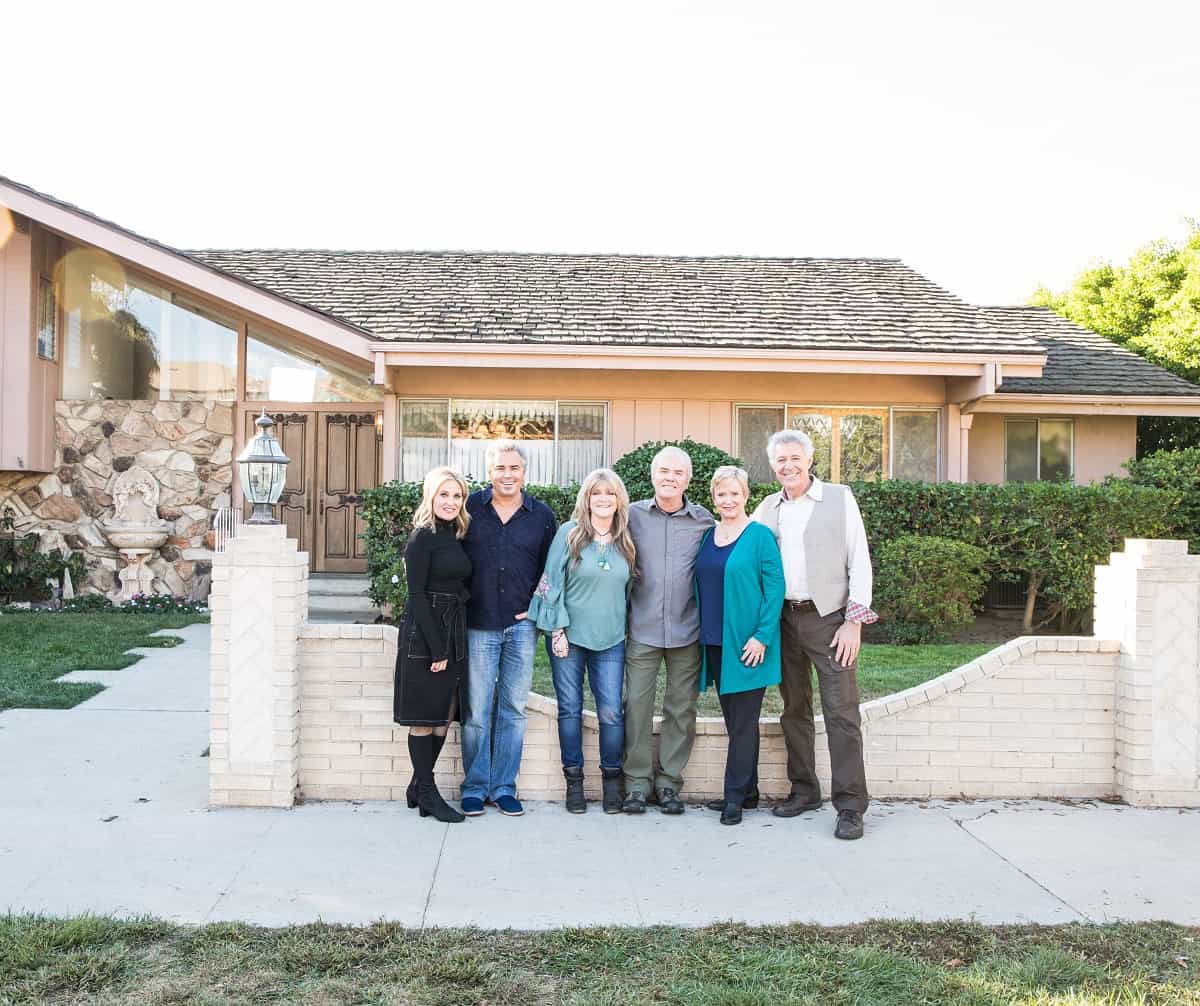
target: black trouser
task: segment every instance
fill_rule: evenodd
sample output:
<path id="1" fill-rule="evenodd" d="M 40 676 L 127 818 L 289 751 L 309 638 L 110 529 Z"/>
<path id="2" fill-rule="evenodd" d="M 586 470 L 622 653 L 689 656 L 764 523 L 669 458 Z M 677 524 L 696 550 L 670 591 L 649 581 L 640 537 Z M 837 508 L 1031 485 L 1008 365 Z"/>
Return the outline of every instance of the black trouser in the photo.
<path id="1" fill-rule="evenodd" d="M 758 787 L 759 735 L 759 720 L 765 689 L 761 687 L 747 691 L 724 694 L 720 692 L 720 674 L 722 646 L 706 646 L 708 671 L 717 689 L 728 736 L 728 749 L 724 785 L 724 798 L 726 802 L 741 805 L 747 794 L 756 792 Z"/>

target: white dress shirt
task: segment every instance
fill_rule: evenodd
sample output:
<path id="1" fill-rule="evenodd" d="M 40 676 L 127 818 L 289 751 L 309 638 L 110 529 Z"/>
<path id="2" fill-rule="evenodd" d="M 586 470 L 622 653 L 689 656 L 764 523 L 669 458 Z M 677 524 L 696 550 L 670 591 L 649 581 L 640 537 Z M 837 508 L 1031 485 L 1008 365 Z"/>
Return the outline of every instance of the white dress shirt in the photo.
<path id="1" fill-rule="evenodd" d="M 796 601 L 808 600 L 812 597 L 808 585 L 804 545 L 804 534 L 815 504 L 823 499 L 823 483 L 814 476 L 806 492 L 798 500 L 783 499 L 780 504 L 779 517 L 780 540 L 786 584 L 786 599 Z M 873 577 L 864 525 L 858 505 L 852 493 L 848 491 L 842 494 L 845 501 L 845 531 L 850 603 L 871 609 Z"/>

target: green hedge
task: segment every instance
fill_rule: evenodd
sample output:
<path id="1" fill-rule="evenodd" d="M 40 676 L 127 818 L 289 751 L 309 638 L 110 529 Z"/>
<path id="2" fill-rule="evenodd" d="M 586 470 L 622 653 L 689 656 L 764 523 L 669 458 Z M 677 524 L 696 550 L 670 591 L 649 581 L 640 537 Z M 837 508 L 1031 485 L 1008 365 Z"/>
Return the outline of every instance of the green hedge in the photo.
<path id="1" fill-rule="evenodd" d="M 655 494 L 650 479 L 651 461 L 662 448 L 669 446 L 679 447 L 687 453 L 692 460 L 691 497 L 702 503 L 707 503 L 712 476 L 719 467 L 730 465 L 741 467 L 742 463 L 739 459 L 718 448 L 688 439 L 676 441 L 649 442 L 624 455 L 613 464 L 613 469 L 622 479 L 632 500 L 647 499 Z"/>
<path id="2" fill-rule="evenodd" d="M 941 483 L 933 484 L 891 481 L 853 483 L 876 562 L 883 545 L 903 535 L 939 536 L 977 547 L 987 554 L 987 576 L 1030 583 L 1031 601 L 1039 597 L 1048 602 L 1050 613 L 1077 622 L 1090 612 L 1093 595 L 1093 567 L 1121 548 L 1125 537 L 1175 537 L 1188 512 L 1180 509 L 1181 490 L 1136 485 L 1130 480 L 1113 479 L 1089 487 L 1053 483 L 1019 483 L 1003 485 Z M 366 492 L 364 510 L 373 602 L 400 608 L 404 600 L 402 557 L 414 510 L 420 501 L 421 485 L 392 482 Z M 561 522 L 569 517 L 578 487 L 530 486 L 527 491 L 549 505 Z M 754 486 L 750 508 L 775 488 L 771 486 Z M 695 491 L 692 498 L 705 503 L 707 492 Z"/>
<path id="3" fill-rule="evenodd" d="M 1188 538 L 1191 553 L 1200 552 L 1200 447 L 1187 449 L 1158 451 L 1126 464 L 1132 482 L 1164 489 L 1179 495 L 1178 524 L 1180 533 Z"/>

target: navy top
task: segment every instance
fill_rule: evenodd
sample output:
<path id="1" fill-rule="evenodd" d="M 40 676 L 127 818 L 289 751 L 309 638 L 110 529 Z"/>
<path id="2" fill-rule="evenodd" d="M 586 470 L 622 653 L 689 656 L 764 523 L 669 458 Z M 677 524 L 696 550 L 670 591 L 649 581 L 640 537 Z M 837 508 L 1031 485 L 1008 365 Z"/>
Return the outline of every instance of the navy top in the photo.
<path id="1" fill-rule="evenodd" d="M 700 619 L 700 643 L 706 646 L 721 646 L 723 641 L 724 589 L 725 566 L 738 539 L 725 546 L 716 546 L 715 535 L 708 534 L 696 558 L 695 574 L 699 597 Z"/>
<path id="2" fill-rule="evenodd" d="M 527 612 L 556 531 L 556 519 L 546 504 L 522 492 L 522 505 L 504 524 L 491 505 L 493 491 L 490 486 L 470 494 L 466 504 L 471 520 L 462 544 L 472 565 L 467 623 L 471 629 L 502 630 L 514 624 L 516 614 Z"/>

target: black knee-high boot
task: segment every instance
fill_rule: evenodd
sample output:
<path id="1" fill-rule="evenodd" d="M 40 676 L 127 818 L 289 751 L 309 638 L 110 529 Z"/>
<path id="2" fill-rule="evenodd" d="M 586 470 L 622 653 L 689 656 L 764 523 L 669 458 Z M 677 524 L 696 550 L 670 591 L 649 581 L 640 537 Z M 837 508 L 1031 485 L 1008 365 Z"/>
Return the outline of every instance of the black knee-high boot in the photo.
<path id="1" fill-rule="evenodd" d="M 458 823 L 465 820 L 464 816 L 446 803 L 437 788 L 434 777 L 434 735 L 415 736 L 409 733 L 408 746 L 417 782 L 417 804 L 421 817 L 431 816 L 442 823 Z"/>
<path id="2" fill-rule="evenodd" d="M 417 807 L 418 797 L 418 785 L 415 772 L 406 790 L 406 800 L 408 808 L 413 809 Z M 433 741 L 432 753 L 433 761 L 435 765 L 445 744 L 446 738 L 445 734 L 440 735 L 436 733 L 432 735 Z"/>

